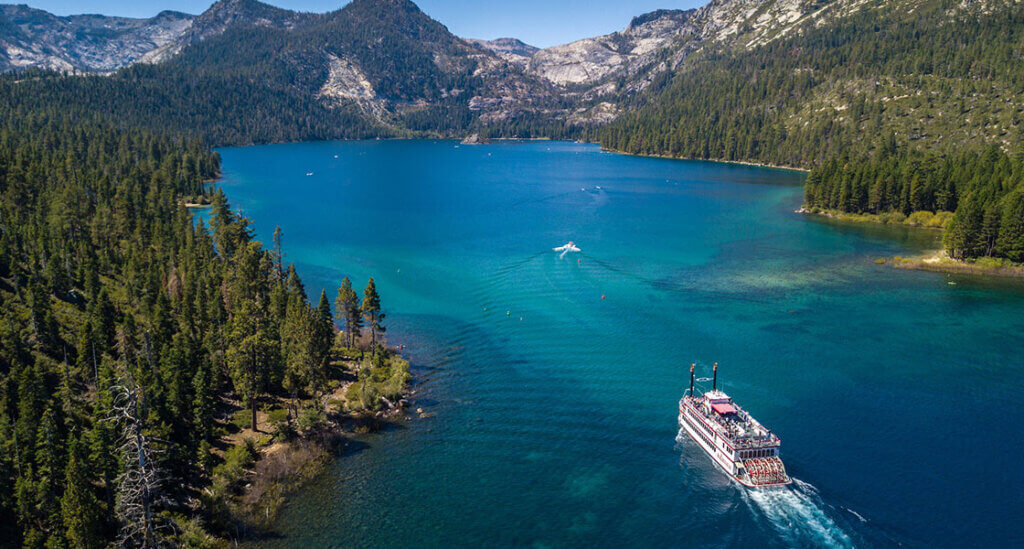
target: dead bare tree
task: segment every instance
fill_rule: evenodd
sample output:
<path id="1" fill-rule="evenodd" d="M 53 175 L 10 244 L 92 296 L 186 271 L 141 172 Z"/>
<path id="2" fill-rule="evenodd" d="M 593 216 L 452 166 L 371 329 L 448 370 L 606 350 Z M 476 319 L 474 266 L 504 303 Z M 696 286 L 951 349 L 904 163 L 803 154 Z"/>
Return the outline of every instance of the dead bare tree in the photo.
<path id="1" fill-rule="evenodd" d="M 121 525 L 117 542 L 120 547 L 149 549 L 168 546 L 162 533 L 171 526 L 154 515 L 154 509 L 165 503 L 160 490 L 160 470 L 153 456 L 158 452 L 151 447 L 151 440 L 144 432 L 144 423 L 139 409 L 140 389 L 129 377 L 128 383 L 110 388 L 115 396 L 112 419 L 121 426 L 121 444 L 119 448 L 124 470 L 118 478 L 118 487 L 115 506 L 115 513 Z"/>

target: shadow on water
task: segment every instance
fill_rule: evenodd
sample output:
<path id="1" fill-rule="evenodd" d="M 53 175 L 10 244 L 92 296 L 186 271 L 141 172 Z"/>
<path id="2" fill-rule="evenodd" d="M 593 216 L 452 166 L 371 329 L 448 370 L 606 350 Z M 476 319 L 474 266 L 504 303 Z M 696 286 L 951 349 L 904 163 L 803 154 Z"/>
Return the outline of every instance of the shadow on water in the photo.
<path id="1" fill-rule="evenodd" d="M 935 250 L 942 247 L 942 231 L 936 229 L 895 224 L 885 224 L 870 222 L 863 222 L 831 218 L 821 215 L 805 214 L 804 217 L 810 222 L 829 227 L 840 233 L 848 236 L 866 238 L 876 242 L 881 242 L 894 247 L 898 245 L 919 251 Z"/>

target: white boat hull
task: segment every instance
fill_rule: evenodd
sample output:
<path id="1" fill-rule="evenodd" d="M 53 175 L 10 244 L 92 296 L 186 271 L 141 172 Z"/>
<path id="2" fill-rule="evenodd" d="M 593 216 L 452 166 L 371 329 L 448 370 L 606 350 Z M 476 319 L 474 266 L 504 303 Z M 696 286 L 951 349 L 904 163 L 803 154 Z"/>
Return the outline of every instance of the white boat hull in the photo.
<path id="1" fill-rule="evenodd" d="M 678 419 L 680 425 L 691 439 L 708 455 L 713 463 L 728 476 L 737 482 L 749 488 L 764 488 L 789 485 L 792 481 L 787 476 L 785 482 L 765 484 L 753 484 L 746 475 L 737 474 L 735 465 L 732 458 L 733 452 L 719 435 L 710 436 L 705 432 L 701 431 L 683 411 L 681 407 Z"/>

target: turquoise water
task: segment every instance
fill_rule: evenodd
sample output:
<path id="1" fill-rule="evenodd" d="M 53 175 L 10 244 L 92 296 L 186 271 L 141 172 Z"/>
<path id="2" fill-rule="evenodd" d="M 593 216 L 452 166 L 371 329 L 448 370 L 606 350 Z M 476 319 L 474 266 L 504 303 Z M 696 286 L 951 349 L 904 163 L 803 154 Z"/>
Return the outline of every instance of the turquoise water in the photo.
<path id="1" fill-rule="evenodd" d="M 1019 283 L 888 269 L 871 262 L 876 257 L 919 252 L 935 245 L 935 232 L 826 222 L 792 213 L 801 201 L 800 173 L 722 164 L 641 158 L 602 153 L 596 146 L 559 142 L 504 143 L 470 148 L 448 141 L 373 141 L 296 144 L 222 149 L 225 191 L 267 241 L 276 224 L 283 228 L 286 259 L 295 262 L 313 296 L 324 286 L 331 297 L 343 275 L 351 275 L 359 288 L 374 275 L 383 298 L 391 344 L 405 344 L 415 368 L 414 407 L 430 415 L 355 441 L 331 469 L 292 499 L 267 546 L 470 546 L 609 547 L 855 545 L 953 546 L 1020 543 L 1022 418 L 1024 294 Z M 704 376 L 717 360 L 724 388 L 783 439 L 782 456 L 796 483 L 793 488 L 759 494 L 733 485 L 693 443 L 678 436 L 677 405 L 694 360 Z M 560 259 L 551 249 L 571 240 L 583 250 Z"/>

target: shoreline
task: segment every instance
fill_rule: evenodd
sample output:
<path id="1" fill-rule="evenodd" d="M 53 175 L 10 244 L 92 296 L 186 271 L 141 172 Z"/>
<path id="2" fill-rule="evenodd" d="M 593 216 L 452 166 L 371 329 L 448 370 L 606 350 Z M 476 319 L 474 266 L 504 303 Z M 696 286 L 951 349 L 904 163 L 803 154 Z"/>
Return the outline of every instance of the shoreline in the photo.
<path id="1" fill-rule="evenodd" d="M 227 508 L 225 519 L 234 524 L 237 537 L 228 536 L 228 542 L 255 542 L 272 535 L 280 511 L 295 493 L 356 447 L 363 445 L 362 436 L 387 430 L 392 426 L 416 417 L 410 412 L 408 399 L 413 394 L 408 373 L 409 363 L 398 354 L 397 348 L 385 348 L 387 368 L 397 368 L 405 380 L 394 402 L 381 395 L 369 406 L 360 401 L 354 401 L 350 389 L 359 382 L 359 373 L 371 360 L 369 354 L 355 349 L 336 347 L 329 390 L 312 398 L 304 398 L 296 402 L 282 395 L 265 397 L 260 412 L 260 430 L 254 431 L 246 427 L 222 436 L 224 465 L 213 470 L 214 484 L 238 487 L 238 492 L 226 492 L 221 496 Z M 224 428 L 236 423 L 240 415 L 244 423 L 249 417 L 247 408 L 232 401 L 218 421 Z"/>
<path id="2" fill-rule="evenodd" d="M 731 164 L 754 167 L 766 168 L 807 173 L 811 173 L 809 169 L 792 166 L 763 163 L 747 161 L 716 159 L 709 159 L 690 157 L 685 157 L 659 154 L 637 153 L 631 153 L 601 146 L 601 151 L 629 156 L 675 160 L 722 163 L 723 164 Z M 595 142 L 588 142 L 590 143 L 599 144 Z"/>
<path id="3" fill-rule="evenodd" d="M 992 258 L 983 258 L 978 261 L 968 261 L 953 259 L 943 250 L 937 250 L 924 255 L 909 258 L 898 256 L 876 259 L 875 263 L 897 269 L 926 271 L 940 273 L 973 275 L 1006 278 L 1024 278 L 1024 265 L 1012 263 Z"/>
<path id="4" fill-rule="evenodd" d="M 810 173 L 810 169 L 786 165 L 763 163 L 747 161 L 685 157 L 657 154 L 631 153 L 602 146 L 599 142 L 582 139 L 539 137 L 487 137 L 488 143 L 475 143 L 480 145 L 484 145 L 496 142 L 559 142 L 598 145 L 602 152 L 606 152 L 628 156 L 702 162 L 708 162 L 774 169 L 805 173 Z M 349 139 L 345 138 L 291 141 L 280 141 L 257 143 L 222 145 L 211 146 L 214 150 L 261 146 L 334 141 L 349 142 L 395 140 L 461 141 L 470 135 L 457 136 L 403 135 Z"/>
<path id="5" fill-rule="evenodd" d="M 875 259 L 875 263 L 898 269 L 1004 278 L 1024 278 L 1024 264 L 1016 264 L 1000 258 L 985 257 L 972 260 L 960 260 L 950 257 L 944 249 L 936 249 L 924 254 L 911 257 L 896 256 Z M 852 214 L 829 210 L 810 209 L 803 207 L 793 211 L 798 214 L 817 216 L 838 221 L 879 225 L 892 225 L 930 231 L 945 231 L 945 226 L 952 217 L 952 212 L 940 212 L 941 215 L 933 215 L 929 212 L 924 212 L 927 223 L 912 222 L 916 213 L 909 216 L 898 214 Z"/>
<path id="6" fill-rule="evenodd" d="M 823 217 L 833 220 L 857 223 L 868 223 L 880 225 L 896 225 L 924 229 L 944 231 L 953 217 L 953 212 L 941 212 L 933 213 L 929 211 L 912 212 L 910 216 L 905 216 L 901 213 L 893 212 L 882 214 L 872 214 L 868 213 L 858 214 L 826 209 L 812 208 L 802 206 L 793 213 Z"/>

